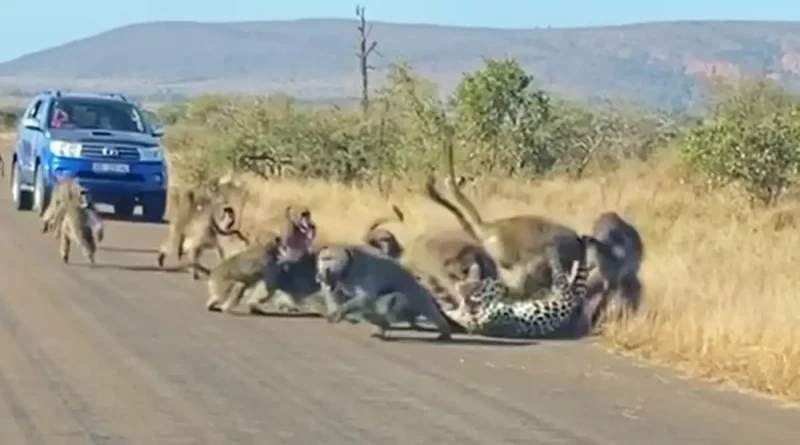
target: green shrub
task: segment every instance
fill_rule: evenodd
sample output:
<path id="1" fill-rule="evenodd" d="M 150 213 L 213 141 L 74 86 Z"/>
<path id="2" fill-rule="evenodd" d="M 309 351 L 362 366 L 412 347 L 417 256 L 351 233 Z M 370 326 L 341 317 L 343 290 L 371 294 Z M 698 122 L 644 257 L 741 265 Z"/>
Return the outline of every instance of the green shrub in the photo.
<path id="1" fill-rule="evenodd" d="M 800 159 L 800 100 L 771 82 L 764 81 L 744 82 L 737 87 L 721 86 L 716 90 L 710 102 L 709 114 L 704 122 L 687 133 L 681 152 L 683 158 L 688 165 L 705 175 L 709 185 L 714 186 L 735 182 L 743 187 L 753 201 L 773 205 L 787 189 L 794 184 Z"/>
<path id="2" fill-rule="evenodd" d="M 443 98 L 435 85 L 415 72 L 407 62 L 391 64 L 382 85 L 373 95 L 369 113 L 366 117 L 357 107 L 313 106 L 299 103 L 286 95 L 236 98 L 212 95 L 199 96 L 183 103 L 165 106 L 157 112 L 160 120 L 169 126 L 166 139 L 174 169 L 193 170 L 185 175 L 189 182 L 203 181 L 216 171 L 243 170 L 266 176 L 292 176 L 318 178 L 349 183 L 369 182 L 390 183 L 397 178 L 416 182 L 443 167 L 443 147 L 453 144 L 460 174 L 535 177 L 555 171 L 566 171 L 578 176 L 589 170 L 615 168 L 623 158 L 645 159 L 675 134 L 672 121 L 656 113 L 645 113 L 638 109 L 607 106 L 599 108 L 553 98 L 534 86 L 534 79 L 513 60 L 486 59 L 483 69 L 465 75 L 451 97 Z"/>

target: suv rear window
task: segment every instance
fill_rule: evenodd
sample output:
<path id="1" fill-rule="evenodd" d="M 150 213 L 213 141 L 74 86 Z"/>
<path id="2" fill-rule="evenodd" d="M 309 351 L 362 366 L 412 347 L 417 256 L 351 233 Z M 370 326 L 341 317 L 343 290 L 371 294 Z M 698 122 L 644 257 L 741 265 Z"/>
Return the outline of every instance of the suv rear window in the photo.
<path id="1" fill-rule="evenodd" d="M 74 129 L 94 129 L 129 132 L 146 133 L 145 122 L 136 107 L 128 103 L 98 99 L 68 98 L 62 98 L 54 101 L 50 111 L 49 122 L 51 128 Z"/>

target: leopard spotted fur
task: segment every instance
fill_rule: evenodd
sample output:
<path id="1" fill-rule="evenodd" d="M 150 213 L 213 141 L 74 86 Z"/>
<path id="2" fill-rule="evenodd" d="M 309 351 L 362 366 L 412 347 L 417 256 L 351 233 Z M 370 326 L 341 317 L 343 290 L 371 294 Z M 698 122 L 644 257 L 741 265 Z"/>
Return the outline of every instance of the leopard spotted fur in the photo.
<path id="1" fill-rule="evenodd" d="M 470 333 L 488 336 L 514 338 L 545 338 L 565 328 L 577 318 L 587 293 L 586 281 L 588 275 L 585 255 L 573 266 L 572 277 L 568 278 L 560 262 L 555 249 L 548 249 L 547 254 L 553 278 L 550 297 L 542 299 L 535 299 L 510 301 L 506 298 L 510 289 L 499 279 L 488 278 L 476 283 L 477 287 L 466 296 L 465 312 L 456 317 Z"/>

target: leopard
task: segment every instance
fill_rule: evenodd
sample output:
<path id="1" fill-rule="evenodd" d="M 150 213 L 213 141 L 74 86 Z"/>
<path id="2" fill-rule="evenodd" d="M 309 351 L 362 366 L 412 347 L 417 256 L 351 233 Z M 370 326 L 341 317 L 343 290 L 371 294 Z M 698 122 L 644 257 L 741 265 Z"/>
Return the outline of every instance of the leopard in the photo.
<path id="1" fill-rule="evenodd" d="M 582 253 L 577 261 L 573 262 L 570 277 L 565 273 L 555 246 L 546 247 L 546 255 L 552 272 L 552 283 L 549 296 L 538 299 L 509 299 L 510 287 L 497 277 L 489 277 L 473 282 L 471 289 L 462 284 L 462 293 L 465 298 L 465 307 L 457 313 L 446 314 L 464 327 L 469 334 L 482 336 L 524 339 L 534 339 L 555 337 L 564 332 L 575 332 L 586 328 L 599 301 L 587 301 L 588 292 L 587 281 L 588 273 L 586 247 L 592 237 L 584 235 L 578 237 Z"/>

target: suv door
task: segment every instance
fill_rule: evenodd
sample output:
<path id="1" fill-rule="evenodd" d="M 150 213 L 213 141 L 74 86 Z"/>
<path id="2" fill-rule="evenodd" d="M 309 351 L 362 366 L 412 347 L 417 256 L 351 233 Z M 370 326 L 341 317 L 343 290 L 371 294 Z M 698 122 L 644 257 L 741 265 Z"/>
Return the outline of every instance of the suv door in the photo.
<path id="1" fill-rule="evenodd" d="M 24 184 L 32 184 L 38 148 L 38 144 L 41 144 L 44 136 L 42 131 L 28 128 L 26 128 L 21 121 L 18 130 L 17 161 L 19 166 L 20 182 Z M 29 106 L 22 118 L 32 118 L 40 121 L 40 125 L 44 125 L 44 121 L 38 118 L 44 108 L 44 99 L 38 98 Z"/>

